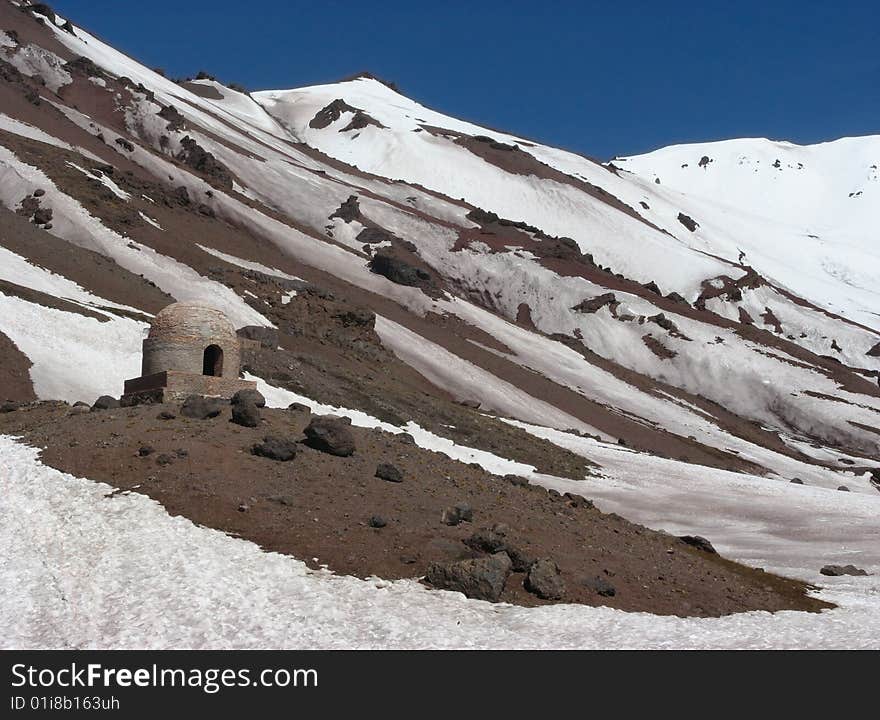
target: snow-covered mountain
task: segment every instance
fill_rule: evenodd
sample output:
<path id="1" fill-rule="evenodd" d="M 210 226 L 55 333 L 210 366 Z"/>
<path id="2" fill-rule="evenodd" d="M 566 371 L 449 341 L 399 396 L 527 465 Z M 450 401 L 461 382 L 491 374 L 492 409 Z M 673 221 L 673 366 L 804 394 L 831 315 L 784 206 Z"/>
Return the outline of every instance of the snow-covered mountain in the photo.
<path id="1" fill-rule="evenodd" d="M 855 501 L 876 507 L 880 467 L 880 243 L 880 137 L 847 138 L 811 147 L 754 138 L 678 146 L 605 163 L 452 118 L 413 101 L 369 75 L 330 85 L 246 94 L 210 79 L 174 83 L 49 11 L 1 2 L 0 17 L 0 353 L 0 397 L 91 401 L 100 394 L 120 395 L 124 379 L 138 375 L 140 342 L 150 317 L 172 300 L 199 300 L 223 309 L 237 326 L 278 328 L 281 346 L 287 351 L 325 353 L 332 332 L 296 328 L 297 288 L 310 285 L 371 312 L 381 348 L 400 364 L 383 379 L 384 398 L 366 390 L 341 402 L 332 380 L 312 385 L 286 371 L 296 391 L 327 403 L 419 423 L 460 443 L 444 407 L 491 412 L 587 457 L 609 480 L 590 486 L 623 514 L 639 489 L 617 471 L 627 458 L 668 477 L 667 507 L 634 503 L 632 512 L 647 523 L 740 523 L 756 487 L 766 483 L 790 502 L 800 490 L 788 482 L 796 477 L 826 493 L 846 484 Z M 711 487 L 701 486 L 690 512 L 680 512 L 701 465 L 723 484 L 737 473 L 749 480 L 730 511 L 714 509 Z M 491 438 L 477 433 L 466 444 L 504 455 Z M 416 392 L 437 415 L 408 416 Z M 384 372 L 379 362 L 361 371 L 365 384 Z"/>

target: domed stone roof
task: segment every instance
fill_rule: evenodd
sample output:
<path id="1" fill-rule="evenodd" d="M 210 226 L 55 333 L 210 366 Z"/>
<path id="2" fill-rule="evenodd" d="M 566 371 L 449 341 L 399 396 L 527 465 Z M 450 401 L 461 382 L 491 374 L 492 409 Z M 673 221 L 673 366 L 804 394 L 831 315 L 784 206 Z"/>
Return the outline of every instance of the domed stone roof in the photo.
<path id="1" fill-rule="evenodd" d="M 235 328 L 222 311 L 204 304 L 193 302 L 177 302 L 163 308 L 155 317 L 151 325 L 148 337 L 154 339 L 188 338 L 212 340 L 237 340 Z"/>

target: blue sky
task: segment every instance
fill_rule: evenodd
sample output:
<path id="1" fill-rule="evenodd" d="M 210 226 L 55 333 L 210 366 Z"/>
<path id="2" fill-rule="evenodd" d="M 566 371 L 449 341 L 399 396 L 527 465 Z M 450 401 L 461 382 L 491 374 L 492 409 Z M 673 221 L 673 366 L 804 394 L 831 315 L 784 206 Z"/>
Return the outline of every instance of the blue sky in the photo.
<path id="1" fill-rule="evenodd" d="M 329 82 L 366 69 L 397 84 L 405 94 L 440 111 L 604 159 L 675 143 L 760 135 L 804 143 L 880 131 L 880 1 L 826 2 L 777 0 L 726 2 L 519 2 L 419 2 L 415 1 L 347 2 L 328 0 L 261 2 L 182 0 L 121 3 L 113 0 L 55 0 L 55 9 L 149 66 L 162 66 L 170 77 L 193 75 L 200 69 L 254 89 L 277 89 Z"/>

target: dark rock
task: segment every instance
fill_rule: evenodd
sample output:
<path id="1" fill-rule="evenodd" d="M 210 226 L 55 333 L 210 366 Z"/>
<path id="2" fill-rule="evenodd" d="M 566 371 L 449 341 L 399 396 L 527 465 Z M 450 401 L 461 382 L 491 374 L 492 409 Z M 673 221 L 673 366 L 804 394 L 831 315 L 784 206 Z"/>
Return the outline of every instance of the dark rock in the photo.
<path id="1" fill-rule="evenodd" d="M 311 415 L 311 408 L 308 406 L 298 402 L 294 402 L 289 405 L 287 409 L 291 411 L 298 412 L 303 412 Z"/>
<path id="2" fill-rule="evenodd" d="M 361 217 L 358 199 L 358 195 L 351 195 L 334 213 L 330 215 L 328 219 L 339 218 L 348 223 Z"/>
<path id="3" fill-rule="evenodd" d="M 119 400 L 107 395 L 101 395 L 91 407 L 92 411 L 95 411 L 120 408 Z"/>
<path id="4" fill-rule="evenodd" d="M 349 426 L 343 419 L 331 416 L 318 416 L 313 418 L 304 431 L 307 445 L 317 450 L 338 456 L 351 456 L 355 450 L 355 441 Z"/>
<path id="5" fill-rule="evenodd" d="M 40 207 L 36 209 L 33 215 L 33 223 L 43 225 L 51 222 L 53 218 L 53 212 L 51 208 Z"/>
<path id="6" fill-rule="evenodd" d="M 674 291 L 669 293 L 666 297 L 670 300 L 682 304 L 688 304 L 687 300 L 681 295 Z"/>
<path id="7" fill-rule="evenodd" d="M 412 435 L 408 433 L 401 433 L 396 436 L 402 443 L 410 445 L 416 445 L 416 441 Z"/>
<path id="8" fill-rule="evenodd" d="M 139 448 L 138 453 L 139 456 L 144 457 L 153 454 L 155 451 L 155 447 L 148 445 L 144 445 Z"/>
<path id="9" fill-rule="evenodd" d="M 403 477 L 401 472 L 395 465 L 388 463 L 380 463 L 377 467 L 375 474 L 375 477 L 391 482 L 398 483 L 403 482 Z"/>
<path id="10" fill-rule="evenodd" d="M 850 492 L 850 489 L 845 485 L 841 485 L 836 489 L 839 491 Z"/>
<path id="11" fill-rule="evenodd" d="M 175 456 L 179 458 L 185 458 L 189 456 L 189 451 L 184 448 L 177 448 L 174 452 Z"/>
<path id="12" fill-rule="evenodd" d="M 661 291 L 658 285 L 653 281 L 649 281 L 649 282 L 642 285 L 642 287 L 658 295 L 662 295 Z"/>
<path id="13" fill-rule="evenodd" d="M 261 421 L 261 415 L 259 407 L 247 397 L 232 405 L 232 415 L 231 422 L 244 427 L 258 427 Z"/>
<path id="14" fill-rule="evenodd" d="M 395 283 L 407 286 L 426 286 L 433 285 L 431 275 L 423 269 L 415 267 L 396 257 L 379 251 L 370 261 L 370 268 L 372 272 L 383 276 Z"/>
<path id="15" fill-rule="evenodd" d="M 804 483 L 802 479 L 798 478 L 794 478 L 790 480 L 790 483 L 794 484 L 803 485 Z"/>
<path id="16" fill-rule="evenodd" d="M 865 570 L 850 564 L 844 566 L 834 565 L 827 565 L 821 568 L 820 573 L 826 576 L 842 576 L 846 575 L 851 576 L 867 576 L 868 574 Z"/>
<path id="17" fill-rule="evenodd" d="M 0 404 L 0 413 L 9 413 L 18 410 L 21 405 L 20 403 L 10 401 Z"/>
<path id="18" fill-rule="evenodd" d="M 591 299 L 584 300 L 580 303 L 572 308 L 573 311 L 584 313 L 594 313 L 606 305 L 613 306 L 617 305 L 616 296 L 611 292 L 602 294 Z"/>
<path id="19" fill-rule="evenodd" d="M 185 400 L 181 407 L 180 414 L 186 417 L 196 419 L 206 419 L 216 417 L 223 411 L 225 402 L 217 398 L 211 398 L 199 395 L 190 395 Z"/>
<path id="20" fill-rule="evenodd" d="M 360 231 L 356 237 L 356 240 L 365 244 L 376 244 L 388 241 L 392 241 L 396 237 L 381 228 L 371 227 L 366 227 Z"/>
<path id="21" fill-rule="evenodd" d="M 460 592 L 469 598 L 498 602 L 512 568 L 511 560 L 503 551 L 489 557 L 457 561 L 446 563 L 432 563 L 428 568 L 425 578 L 434 588 Z"/>
<path id="22" fill-rule="evenodd" d="M 251 450 L 251 454 L 267 458 L 272 460 L 286 462 L 294 459 L 297 453 L 298 448 L 296 442 L 290 439 L 276 436 L 266 436 L 262 443 L 255 444 Z"/>
<path id="23" fill-rule="evenodd" d="M 134 145 L 129 141 L 121 137 L 115 139 L 114 143 L 118 145 L 122 148 L 128 152 L 134 152 Z"/>
<path id="24" fill-rule="evenodd" d="M 173 105 L 163 106 L 157 115 L 168 122 L 166 129 L 170 132 L 177 132 L 183 129 L 186 124 L 183 115 Z"/>
<path id="25" fill-rule="evenodd" d="M 45 195 L 45 190 L 41 188 L 38 188 L 32 193 L 33 197 L 39 198 Z"/>
<path id="26" fill-rule="evenodd" d="M 441 515 L 441 522 L 446 525 L 455 526 L 463 522 L 471 522 L 473 517 L 473 512 L 470 506 L 466 503 L 460 503 L 445 509 Z"/>
<path id="27" fill-rule="evenodd" d="M 503 479 L 512 484 L 516 486 L 527 486 L 530 484 L 527 478 L 517 475 L 509 474 L 504 476 L 503 475 Z"/>
<path id="28" fill-rule="evenodd" d="M 264 408 L 266 405 L 265 397 L 260 392 L 252 388 L 236 391 L 231 400 L 232 405 L 252 403 L 259 408 Z"/>
<path id="29" fill-rule="evenodd" d="M 80 56 L 75 59 L 66 63 L 64 67 L 69 73 L 82 75 L 88 77 L 99 77 L 103 74 L 100 68 L 89 58 L 84 56 Z"/>
<path id="30" fill-rule="evenodd" d="M 565 584 L 558 567 L 554 561 L 546 558 L 538 560 L 531 565 L 523 586 L 530 592 L 543 599 L 552 600 L 558 600 L 562 598 L 565 592 Z"/>
<path id="31" fill-rule="evenodd" d="M 695 536 L 688 535 L 684 536 L 680 536 L 679 539 L 686 544 L 711 554 L 717 554 L 717 552 L 709 540 L 701 536 Z"/>
<path id="32" fill-rule="evenodd" d="M 163 410 L 157 415 L 157 419 L 168 420 L 176 419 L 177 415 L 172 412 L 167 410 Z"/>
<path id="33" fill-rule="evenodd" d="M 233 176 L 224 164 L 219 162 L 212 153 L 205 151 L 192 137 L 186 136 L 180 141 L 181 149 L 175 158 L 200 174 L 207 177 L 226 189 L 231 189 L 233 185 Z"/>
<path id="34" fill-rule="evenodd" d="M 161 466 L 165 466 L 169 465 L 174 462 L 174 457 L 168 454 L 160 454 L 156 459 L 156 463 Z"/>
<path id="35" fill-rule="evenodd" d="M 680 212 L 677 217 L 680 223 L 685 226 L 689 231 L 694 232 L 699 225 L 699 224 L 686 214 Z"/>
<path id="36" fill-rule="evenodd" d="M 583 581 L 584 586 L 594 591 L 599 595 L 605 597 L 612 597 L 616 595 L 616 589 L 613 585 L 599 575 L 592 578 L 588 578 Z"/>
<path id="37" fill-rule="evenodd" d="M 382 528 L 386 526 L 387 522 L 382 516 L 378 515 L 372 515 L 369 520 L 369 526 L 373 528 Z"/>
<path id="38" fill-rule="evenodd" d="M 526 572 L 534 561 L 533 557 L 523 550 L 516 538 L 511 537 L 509 528 L 502 524 L 497 524 L 490 528 L 482 528 L 473 533 L 470 537 L 464 540 L 465 545 L 475 551 L 489 553 L 506 552 L 512 563 L 512 569 L 516 572 Z"/>
<path id="39" fill-rule="evenodd" d="M 869 356 L 874 357 L 880 357 L 880 342 L 879 342 L 873 346 L 865 353 Z"/>

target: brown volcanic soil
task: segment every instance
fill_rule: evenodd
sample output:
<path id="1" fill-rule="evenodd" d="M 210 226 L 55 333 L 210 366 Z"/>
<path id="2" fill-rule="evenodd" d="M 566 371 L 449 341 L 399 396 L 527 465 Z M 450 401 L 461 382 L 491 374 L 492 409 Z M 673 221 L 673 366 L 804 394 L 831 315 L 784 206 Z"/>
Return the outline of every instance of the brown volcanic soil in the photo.
<path id="1" fill-rule="evenodd" d="M 27 442 L 43 448 L 42 461 L 56 468 L 151 496 L 175 514 L 257 543 L 268 550 L 294 555 L 315 567 L 323 563 L 336 572 L 362 577 L 415 578 L 423 576 L 429 563 L 474 556 L 462 542 L 476 529 L 505 522 L 529 555 L 555 559 L 568 589 L 562 601 L 665 614 L 716 616 L 742 611 L 791 609 L 817 611 L 830 605 L 806 596 L 807 585 L 752 569 L 692 548 L 674 537 L 630 523 L 619 516 L 604 514 L 579 498 L 558 495 L 536 486 L 525 487 L 417 447 L 389 433 L 353 428 L 358 451 L 350 458 L 334 457 L 303 446 L 294 460 L 285 464 L 250 455 L 249 448 L 269 433 L 299 439 L 309 417 L 307 412 L 264 409 L 262 426 L 250 430 L 231 423 L 229 409 L 213 420 L 157 419 L 160 410 L 178 411 L 177 406 L 145 406 L 73 415 L 63 403 L 37 403 L 0 416 L 0 432 L 23 435 Z M 509 577 L 501 600 L 529 606 L 546 603 L 523 589 L 523 573 Z M 474 509 L 473 522 L 451 527 L 440 522 L 443 509 L 464 501 Z M 392 462 L 404 473 L 403 483 L 392 483 L 373 477 L 379 462 Z M 602 598 L 583 582 L 598 575 L 615 586 L 617 595 Z M 383 529 L 370 528 L 369 517 L 379 514 L 388 521 Z M 156 451 L 143 458 L 137 454 L 142 445 L 152 445 Z"/>
<path id="2" fill-rule="evenodd" d="M 29 360 L 6 335 L 0 332 L 0 401 L 10 400 L 15 401 L 30 401 L 36 399 L 29 373 L 29 369 L 32 364 Z"/>

